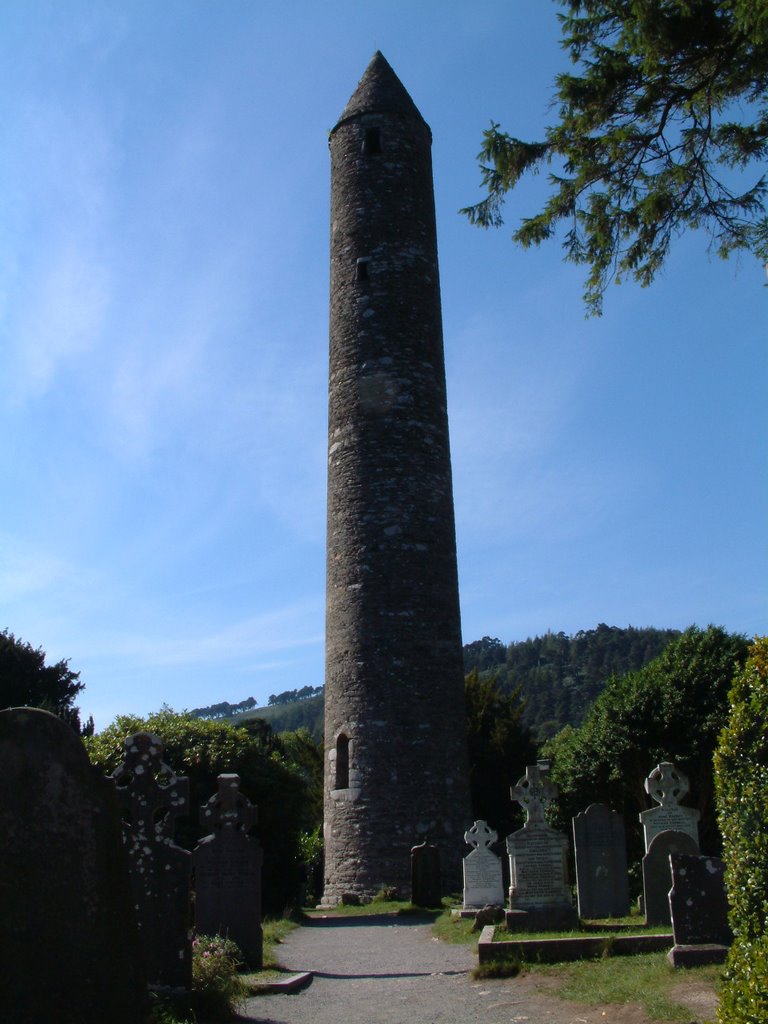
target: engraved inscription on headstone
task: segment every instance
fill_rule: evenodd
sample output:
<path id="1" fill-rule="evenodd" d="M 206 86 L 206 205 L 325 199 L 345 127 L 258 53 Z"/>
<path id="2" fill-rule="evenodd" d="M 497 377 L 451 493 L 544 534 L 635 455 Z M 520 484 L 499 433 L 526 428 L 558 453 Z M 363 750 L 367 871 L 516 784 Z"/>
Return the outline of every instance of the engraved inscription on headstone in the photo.
<path id="1" fill-rule="evenodd" d="M 645 851 L 648 852 L 651 842 L 655 836 L 664 831 L 673 830 L 687 833 L 693 838 L 698 846 L 698 823 L 701 813 L 693 808 L 680 806 L 679 802 L 689 792 L 689 779 L 671 762 L 662 762 L 649 775 L 645 782 L 646 792 L 660 805 L 640 813 L 639 817 L 644 829 Z"/>
<path id="2" fill-rule="evenodd" d="M 463 905 L 465 909 L 480 908 L 490 905 L 503 906 L 505 902 L 501 859 L 489 848 L 498 838 L 496 831 L 489 828 L 485 821 L 477 820 L 464 834 L 465 843 L 473 847 L 472 852 L 463 858 L 464 887 L 463 894 Z"/>
<path id="3" fill-rule="evenodd" d="M 624 824 L 622 816 L 602 804 L 591 804 L 586 811 L 572 818 L 576 870 L 578 907 L 580 917 L 590 919 L 624 916 L 629 913 L 629 893 Z"/>
<path id="4" fill-rule="evenodd" d="M 190 877 L 191 873 L 191 854 L 173 843 L 175 818 L 188 812 L 189 779 L 177 776 L 162 760 L 163 744 L 159 737 L 143 731 L 125 739 L 125 761 L 113 773 L 123 811 L 123 830 L 130 861 L 132 888 L 149 985 L 191 989 Z"/>
<path id="5" fill-rule="evenodd" d="M 11 1024 L 104 1024 L 142 1024 L 146 1015 L 146 982 L 142 971 L 137 928 L 133 912 L 127 857 L 123 842 L 114 783 L 90 765 L 83 743 L 70 726 L 46 711 L 30 708 L 0 710 L 0 951 L 0 1019 Z"/>
<path id="6" fill-rule="evenodd" d="M 550 827 L 544 820 L 545 805 L 557 796 L 557 788 L 546 777 L 540 766 L 528 766 L 525 775 L 511 791 L 512 797 L 522 804 L 528 814 L 525 826 L 508 837 L 507 845 L 510 861 L 510 911 L 521 911 L 541 917 L 541 927 L 558 926 L 567 918 L 575 917 L 567 868 L 568 838 Z"/>
<path id="7" fill-rule="evenodd" d="M 250 967 L 258 969 L 262 966 L 261 873 L 262 854 L 258 843 L 247 836 L 256 821 L 257 810 L 239 790 L 240 778 L 235 774 L 218 775 L 218 792 L 200 809 L 200 825 L 211 832 L 199 842 L 193 853 L 196 886 L 195 915 L 196 930 L 200 934 L 223 934 L 236 942 Z"/>

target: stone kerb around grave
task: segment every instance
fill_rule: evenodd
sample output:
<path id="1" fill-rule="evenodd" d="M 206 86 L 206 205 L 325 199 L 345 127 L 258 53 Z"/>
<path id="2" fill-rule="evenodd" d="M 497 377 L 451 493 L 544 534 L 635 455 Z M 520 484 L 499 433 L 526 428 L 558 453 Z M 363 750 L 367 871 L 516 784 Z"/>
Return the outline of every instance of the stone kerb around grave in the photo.
<path id="1" fill-rule="evenodd" d="M 680 802 L 689 791 L 689 780 L 672 762 L 662 762 L 653 769 L 645 781 L 645 791 L 660 805 L 640 813 L 639 818 L 643 826 L 645 846 L 645 852 L 648 853 L 652 840 L 660 833 L 666 831 L 684 832 L 691 836 L 698 848 L 699 839 L 698 826 L 700 812 L 693 808 L 681 806 Z"/>
<path id="2" fill-rule="evenodd" d="M 498 840 L 497 832 L 489 827 L 485 820 L 477 820 L 464 834 L 465 842 L 474 849 L 463 858 L 463 909 L 468 910 L 481 909 L 488 905 L 503 907 L 505 903 L 501 858 L 489 847 Z"/>
<path id="3" fill-rule="evenodd" d="M 508 928 L 512 930 L 559 929 L 576 925 L 578 918 L 573 902 L 568 874 L 568 837 L 547 825 L 544 816 L 546 805 L 558 795 L 557 787 L 549 781 L 544 770 L 539 766 L 528 766 L 525 775 L 511 791 L 512 798 L 522 804 L 527 814 L 526 825 L 506 839 L 510 862 L 510 905 L 506 915 Z"/>
<path id="4" fill-rule="evenodd" d="M 90 765 L 83 743 L 70 726 L 48 712 L 30 708 L 0 710 L 0 1020 L 11 1024 L 139 1024 L 145 1020 L 147 997 L 129 879 L 127 857 L 121 836 L 120 815 L 113 782 Z"/>
<path id="5" fill-rule="evenodd" d="M 190 909 L 191 853 L 173 843 L 176 817 L 188 814 L 189 796 L 189 779 L 177 776 L 162 760 L 163 741 L 153 734 L 142 732 L 125 739 L 125 761 L 113 773 L 123 814 L 123 833 L 129 856 L 132 889 L 147 977 L 150 986 L 191 989 L 191 916 Z"/>
<path id="6" fill-rule="evenodd" d="M 260 969 L 262 965 L 261 887 L 262 852 L 258 843 L 247 834 L 257 821 L 257 808 L 239 791 L 240 779 L 237 774 L 222 774 L 218 776 L 218 791 L 200 808 L 200 825 L 210 831 L 198 844 L 193 852 L 195 879 L 195 926 L 198 934 L 227 936 L 237 944 L 251 969 Z"/>

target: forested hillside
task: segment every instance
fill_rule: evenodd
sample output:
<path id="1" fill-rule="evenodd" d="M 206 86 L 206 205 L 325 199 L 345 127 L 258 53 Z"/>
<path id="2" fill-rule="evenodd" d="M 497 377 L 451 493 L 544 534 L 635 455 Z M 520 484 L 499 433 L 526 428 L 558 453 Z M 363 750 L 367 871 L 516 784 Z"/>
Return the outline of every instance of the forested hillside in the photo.
<path id="1" fill-rule="evenodd" d="M 476 668 L 482 676 L 496 674 L 503 690 L 509 694 L 520 684 L 525 705 L 523 720 L 539 742 L 553 735 L 565 725 L 579 725 L 610 677 L 638 670 L 658 655 L 680 631 L 649 628 L 621 628 L 600 624 L 594 630 L 581 631 L 571 637 L 560 631 L 506 644 L 497 639 L 487 637 L 463 646 L 466 673 Z M 240 723 L 252 718 L 263 718 L 269 722 L 274 732 L 287 731 L 306 726 L 316 739 L 322 738 L 323 702 L 321 688 L 304 687 L 301 699 L 289 701 L 290 691 L 271 699 L 268 707 L 255 707 L 242 714 L 230 714 L 231 720 Z"/>
<path id="2" fill-rule="evenodd" d="M 504 645 L 499 639 L 487 637 L 464 646 L 465 672 L 477 668 L 481 674 L 496 673 L 504 690 L 510 692 L 520 684 L 525 704 L 523 719 L 540 742 L 553 735 L 566 725 L 579 725 L 610 677 L 639 669 L 659 655 L 670 641 L 680 635 L 679 631 L 650 628 L 612 627 L 601 623 L 597 628 L 569 636 L 560 631 Z"/>

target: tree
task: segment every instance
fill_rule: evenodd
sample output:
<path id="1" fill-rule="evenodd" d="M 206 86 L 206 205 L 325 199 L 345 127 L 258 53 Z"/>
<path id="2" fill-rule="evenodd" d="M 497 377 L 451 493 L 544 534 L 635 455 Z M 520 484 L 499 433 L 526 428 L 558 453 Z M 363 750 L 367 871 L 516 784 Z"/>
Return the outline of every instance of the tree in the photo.
<path id="1" fill-rule="evenodd" d="M 0 707 L 15 707 L 26 706 L 43 708 L 53 713 L 69 724 L 79 733 L 86 735 L 93 732 L 93 722 L 92 718 L 81 728 L 79 709 L 74 703 L 75 698 L 84 688 L 84 683 L 80 682 L 80 673 L 70 670 L 68 660 L 62 660 L 52 665 L 45 665 L 46 653 L 40 648 L 34 649 L 30 644 L 19 639 L 7 630 L 0 632 Z"/>
<path id="2" fill-rule="evenodd" d="M 550 238 L 561 221 L 569 225 L 563 244 L 567 260 L 589 267 L 584 298 L 589 314 L 600 314 L 606 285 L 628 273 L 644 286 L 651 282 L 667 256 L 672 238 L 687 228 L 707 228 L 716 251 L 723 259 L 736 250 L 750 251 L 762 261 L 768 260 L 767 183 L 761 167 L 768 150 L 768 10 L 762 0 L 557 0 L 567 11 L 559 16 L 563 45 L 580 74 L 560 73 L 555 80 L 555 102 L 559 104 L 559 121 L 545 130 L 545 141 L 524 142 L 509 135 L 495 122 L 485 133 L 479 158 L 486 195 L 482 201 L 461 211 L 482 227 L 501 226 L 506 195 L 524 175 L 554 161 L 558 171 L 549 175 L 551 194 L 540 212 L 524 219 L 512 238 L 526 248 Z"/>
<path id="3" fill-rule="evenodd" d="M 668 645 L 659 657 L 638 671 L 611 679 L 580 728 L 564 730 L 545 745 L 542 752 L 553 759 L 552 778 L 561 788 L 559 808 L 563 824 L 593 802 L 603 802 L 624 814 L 632 859 L 639 859 L 641 838 L 637 815 L 650 805 L 643 786 L 649 773 L 660 761 L 672 761 L 690 778 L 690 797 L 701 813 L 700 836 L 703 851 L 714 854 L 719 851 L 720 839 L 715 817 L 712 760 L 719 733 L 728 718 L 728 693 L 736 669 L 745 662 L 748 643 L 743 636 L 730 634 L 718 626 L 703 630 L 692 626 Z"/>
<path id="4" fill-rule="evenodd" d="M 768 839 L 765 826 L 768 819 L 768 734 L 764 725 L 768 719 L 768 636 L 755 639 L 743 670 L 735 677 L 730 696 L 730 718 L 721 735 L 715 757 L 715 766 L 719 820 L 723 838 L 731 924 L 736 937 L 728 956 L 718 1015 L 721 1024 L 751 1024 L 768 1021 Z"/>
<path id="5" fill-rule="evenodd" d="M 516 806 L 512 805 L 509 789 L 525 771 L 525 767 L 535 761 L 535 748 L 529 730 L 522 723 L 523 704 L 519 687 L 510 693 L 505 693 L 495 675 L 480 675 L 477 669 L 472 669 L 465 678 L 465 690 L 470 771 L 470 786 L 473 817 L 487 821 L 502 836 L 521 826 Z"/>

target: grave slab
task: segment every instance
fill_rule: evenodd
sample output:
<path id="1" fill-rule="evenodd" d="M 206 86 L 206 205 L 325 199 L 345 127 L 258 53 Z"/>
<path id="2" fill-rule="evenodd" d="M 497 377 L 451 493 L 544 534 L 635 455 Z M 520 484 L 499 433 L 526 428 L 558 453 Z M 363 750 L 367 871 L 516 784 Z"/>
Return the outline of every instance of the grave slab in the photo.
<path id="1" fill-rule="evenodd" d="M 0 971 L 0 1020 L 15 1024 L 104 1024 L 140 1024 L 145 1018 L 147 994 L 141 963 L 137 926 L 133 912 L 127 857 L 121 834 L 120 815 L 114 784 L 90 765 L 83 743 L 71 727 L 45 710 L 22 708 L 0 711 Z"/>
<path id="2" fill-rule="evenodd" d="M 689 833 L 672 830 L 668 830 L 655 836 L 642 862 L 645 918 L 648 925 L 671 924 L 669 893 L 672 886 L 672 877 L 670 865 L 670 854 L 698 854 L 698 843 Z"/>
<path id="3" fill-rule="evenodd" d="M 238 945 L 249 967 L 260 970 L 262 963 L 261 888 L 262 852 L 257 842 L 247 836 L 256 821 L 257 809 L 239 790 L 240 778 L 235 774 L 220 774 L 218 778 L 218 792 L 200 809 L 200 825 L 212 831 L 202 839 L 193 852 L 195 880 L 195 926 L 198 934 L 227 936 Z"/>
<path id="4" fill-rule="evenodd" d="M 187 990 L 191 988 L 191 904 L 190 899 L 191 853 L 173 844 L 175 818 L 188 813 L 189 779 L 177 776 L 163 760 L 163 741 L 153 734 L 142 732 L 125 739 L 125 761 L 113 773 L 123 813 L 123 833 L 129 856 L 132 889 L 149 986 Z"/>
<path id="5" fill-rule="evenodd" d="M 661 762 L 649 775 L 645 781 L 645 791 L 660 805 L 640 813 L 639 818 L 643 826 L 646 854 L 654 837 L 664 831 L 675 831 L 688 833 L 694 840 L 698 848 L 699 837 L 698 830 L 700 812 L 693 808 L 681 806 L 680 802 L 689 790 L 689 780 L 672 762 Z"/>
<path id="6" fill-rule="evenodd" d="M 630 906 L 624 823 L 621 815 L 601 803 L 591 805 L 583 812 L 572 819 L 577 886 L 577 898 L 579 917 L 589 919 L 622 917 L 628 914 Z"/>
<path id="7" fill-rule="evenodd" d="M 498 840 L 497 832 L 489 827 L 486 821 L 478 820 L 464 834 L 465 843 L 473 847 L 472 852 L 463 858 L 463 906 L 465 910 L 481 909 L 489 905 L 504 906 L 505 902 L 501 859 L 489 847 Z"/>
<path id="8" fill-rule="evenodd" d="M 674 966 L 692 966 L 704 963 L 723 963 L 733 935 L 728 922 L 728 906 L 724 881 L 724 864 L 719 858 L 678 853 L 671 853 L 670 858 L 672 884 L 669 899 L 675 945 L 668 955 Z"/>

